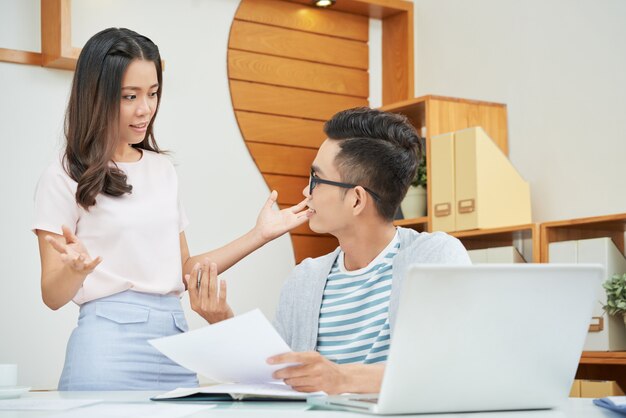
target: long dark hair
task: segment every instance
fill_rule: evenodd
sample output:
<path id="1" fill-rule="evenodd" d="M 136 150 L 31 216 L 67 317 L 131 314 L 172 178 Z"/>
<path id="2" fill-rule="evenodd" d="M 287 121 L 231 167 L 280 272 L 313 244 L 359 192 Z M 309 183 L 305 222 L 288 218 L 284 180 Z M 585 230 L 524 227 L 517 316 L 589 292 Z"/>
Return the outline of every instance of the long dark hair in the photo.
<path id="1" fill-rule="evenodd" d="M 76 194 L 76 202 L 87 210 L 96 203 L 96 197 L 100 192 L 112 196 L 119 196 L 132 191 L 132 186 L 127 183 L 127 177 L 123 171 L 111 163 L 118 139 L 121 85 L 124 74 L 132 60 L 139 59 L 155 62 L 159 86 L 157 93 L 158 103 L 143 140 L 134 147 L 161 153 L 153 134 L 153 125 L 160 101 L 162 89 L 162 71 L 160 54 L 157 46 L 148 38 L 128 29 L 120 28 L 109 28 L 98 33 L 88 40 L 79 56 L 73 81 L 65 122 L 65 134 L 67 142 L 64 157 L 64 166 L 69 176 L 78 183 Z"/>

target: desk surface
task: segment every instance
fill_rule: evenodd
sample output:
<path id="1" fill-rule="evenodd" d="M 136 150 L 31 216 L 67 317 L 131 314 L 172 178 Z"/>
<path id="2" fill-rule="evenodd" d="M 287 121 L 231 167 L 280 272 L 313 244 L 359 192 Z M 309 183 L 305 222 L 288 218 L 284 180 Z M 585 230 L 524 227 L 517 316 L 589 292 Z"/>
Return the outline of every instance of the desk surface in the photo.
<path id="1" fill-rule="evenodd" d="M 323 410 L 312 410 L 305 402 L 224 402 L 213 408 L 204 410 L 187 416 L 195 418 L 223 415 L 232 418 L 244 417 L 267 418 L 285 417 L 294 418 L 302 417 L 307 418 L 361 418 L 371 416 L 362 414 Z M 592 405 L 591 399 L 569 399 L 560 409 L 535 411 L 494 412 L 463 414 L 416 415 L 422 418 L 430 417 L 443 418 L 497 418 L 501 417 L 516 418 L 615 418 L 624 416 Z M 105 403 L 113 404 L 136 403 L 171 407 L 174 403 L 153 402 L 148 399 L 161 392 L 36 392 L 24 394 L 22 398 L 41 399 L 98 399 Z M 23 418 L 40 417 L 61 414 L 65 412 L 72 412 L 77 413 L 78 408 L 66 411 L 0 411 L 0 418 Z"/>

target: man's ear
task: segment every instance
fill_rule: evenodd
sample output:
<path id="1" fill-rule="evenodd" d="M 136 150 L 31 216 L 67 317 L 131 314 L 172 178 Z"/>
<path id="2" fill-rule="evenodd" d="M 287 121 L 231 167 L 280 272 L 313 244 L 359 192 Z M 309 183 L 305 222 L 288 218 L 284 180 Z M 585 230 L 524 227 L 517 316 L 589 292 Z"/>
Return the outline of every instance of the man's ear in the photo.
<path id="1" fill-rule="evenodd" d="M 357 186 L 352 190 L 354 191 L 352 205 L 353 215 L 357 216 L 364 211 L 370 197 L 362 186 Z"/>

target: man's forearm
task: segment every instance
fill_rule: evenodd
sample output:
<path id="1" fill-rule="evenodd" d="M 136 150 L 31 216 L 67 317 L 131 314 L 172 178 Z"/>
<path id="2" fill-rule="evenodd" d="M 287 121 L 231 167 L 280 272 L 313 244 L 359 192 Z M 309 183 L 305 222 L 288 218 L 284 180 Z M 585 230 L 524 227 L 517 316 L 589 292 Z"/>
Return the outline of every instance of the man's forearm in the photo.
<path id="1" fill-rule="evenodd" d="M 385 364 L 347 364 L 342 366 L 346 377 L 345 388 L 341 391 L 345 392 L 356 393 L 379 393 L 381 386 L 385 368 Z"/>

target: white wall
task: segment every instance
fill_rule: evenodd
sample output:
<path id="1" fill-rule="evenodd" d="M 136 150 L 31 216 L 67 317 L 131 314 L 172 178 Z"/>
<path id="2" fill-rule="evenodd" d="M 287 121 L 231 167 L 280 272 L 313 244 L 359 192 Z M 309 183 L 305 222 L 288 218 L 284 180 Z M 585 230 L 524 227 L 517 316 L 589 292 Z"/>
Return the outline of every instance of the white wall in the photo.
<path id="1" fill-rule="evenodd" d="M 626 3 L 622 0 L 523 0 L 415 0 L 416 22 L 416 95 L 435 94 L 500 102 L 508 104 L 510 159 L 531 185 L 534 222 L 626 212 L 624 161 L 626 154 Z"/>
<path id="2" fill-rule="evenodd" d="M 117 26 L 128 27 L 148 36 L 157 43 L 166 62 L 163 97 L 155 132 L 160 145 L 172 151 L 178 171 L 184 202 L 191 224 L 186 232 L 192 254 L 221 245 L 243 233 L 254 224 L 257 212 L 269 193 L 243 142 L 233 114 L 227 81 L 226 53 L 229 29 L 239 0 L 136 0 L 131 2 L 120 0 L 83 0 L 72 2 L 73 45 L 80 46 L 93 34 L 106 27 Z M 0 363 L 15 362 L 19 364 L 19 383 L 39 388 L 55 388 L 62 367 L 65 345 L 77 318 L 77 308 L 71 304 L 56 312 L 49 311 L 40 300 L 40 271 L 36 238 L 29 230 L 32 219 L 32 195 L 40 174 L 62 143 L 62 121 L 73 72 L 5 63 L 0 63 L 0 140 L 2 145 L 0 182 L 2 194 L 0 249 Z M 272 318 L 282 283 L 295 264 L 289 237 L 282 237 L 259 251 L 223 275 L 228 281 L 231 304 L 236 313 L 259 307 Z M 39 51 L 39 0 L 0 0 L 0 47 Z M 190 310 L 187 316 L 196 327 L 204 323 Z"/>

